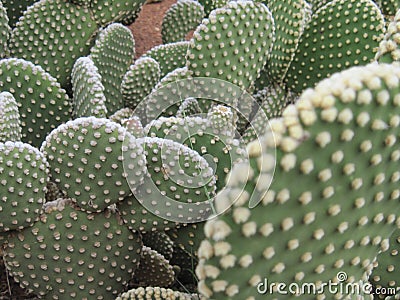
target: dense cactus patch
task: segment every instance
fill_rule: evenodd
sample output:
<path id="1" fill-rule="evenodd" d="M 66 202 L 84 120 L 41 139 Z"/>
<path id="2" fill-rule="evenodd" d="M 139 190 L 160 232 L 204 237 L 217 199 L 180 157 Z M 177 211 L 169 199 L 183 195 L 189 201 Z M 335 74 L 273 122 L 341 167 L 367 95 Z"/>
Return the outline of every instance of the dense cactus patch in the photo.
<path id="1" fill-rule="evenodd" d="M 141 42 L 126 25 L 135 22 L 144 0 L 51 0 L 23 1 L 1 0 L 0 5 L 0 247 L 0 278 L 19 285 L 24 294 L 13 294 L 13 287 L 1 286 L 0 299 L 262 299 L 396 299 L 400 297 L 399 245 L 400 151 L 398 140 L 400 135 L 400 8 L 397 0 L 265 0 L 179 0 L 168 9 L 160 22 L 159 34 L 163 42 L 139 56 L 136 47 Z M 309 290 L 279 290 L 278 283 L 297 287 L 306 285 Z M 335 292 L 325 286 L 330 283 L 348 287 Z"/>

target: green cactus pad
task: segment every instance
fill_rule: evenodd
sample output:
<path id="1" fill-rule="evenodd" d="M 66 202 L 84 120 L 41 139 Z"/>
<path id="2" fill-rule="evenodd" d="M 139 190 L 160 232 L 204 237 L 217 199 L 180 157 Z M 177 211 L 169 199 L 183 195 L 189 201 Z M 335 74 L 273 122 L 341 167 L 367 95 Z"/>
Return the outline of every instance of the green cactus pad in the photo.
<path id="1" fill-rule="evenodd" d="M 397 164 L 400 154 L 396 141 L 400 131 L 400 68 L 390 65 L 373 64 L 363 67 L 353 67 L 319 83 L 315 88 L 305 91 L 295 105 L 287 106 L 282 117 L 271 122 L 272 132 L 266 133 L 261 142 L 255 142 L 248 145 L 250 162 L 233 167 L 226 190 L 217 196 L 217 212 L 233 204 L 228 213 L 206 223 L 204 231 L 206 236 L 198 250 L 200 259 L 196 273 L 199 278 L 199 291 L 207 297 L 218 299 L 257 299 L 261 297 L 288 297 L 293 295 L 272 294 L 265 285 L 265 279 L 270 283 L 314 283 L 319 287 L 321 283 L 334 282 L 365 284 L 373 267 L 375 257 L 380 250 L 385 251 L 389 248 L 388 238 L 396 227 L 400 191 L 398 183 L 400 176 Z M 334 298 L 327 288 L 320 295 L 300 294 L 298 299 Z M 267 150 L 276 148 L 276 171 L 269 187 L 275 160 Z M 237 188 L 242 181 L 247 183 L 245 189 Z M 338 293 L 333 296 L 342 300 L 346 296 Z"/>
<path id="2" fill-rule="evenodd" d="M 8 92 L 1 92 L 0 95 L 0 142 L 13 141 L 20 141 L 22 136 L 21 133 L 21 124 L 20 117 L 18 109 L 18 105 L 13 95 Z"/>
<path id="3" fill-rule="evenodd" d="M 195 29 L 201 22 L 205 16 L 203 7 L 198 1 L 194 0 L 179 0 L 169 8 L 166 12 L 162 20 L 161 33 L 162 40 L 164 44 L 176 42 L 181 41 L 185 41 L 187 35 L 190 31 Z"/>
<path id="4" fill-rule="evenodd" d="M 142 234 L 142 239 L 144 246 L 146 246 L 156 251 L 160 254 L 164 256 L 165 259 L 169 260 L 173 257 L 173 252 L 174 244 L 169 235 L 163 231 L 154 231 L 150 232 L 147 232 Z"/>
<path id="5" fill-rule="evenodd" d="M 167 232 L 174 244 L 173 255 L 170 261 L 171 264 L 179 267 L 180 271 L 177 275 L 177 280 L 181 283 L 186 285 L 189 284 L 197 284 L 197 279 L 195 276 L 195 270 L 198 263 L 198 255 L 197 250 L 205 237 L 204 232 L 204 222 L 198 223 L 181 225 L 168 231 Z"/>
<path id="6" fill-rule="evenodd" d="M 169 287 L 175 280 L 175 273 L 173 267 L 169 263 L 169 261 L 156 251 L 148 247 L 143 246 L 141 253 L 140 261 L 139 266 L 134 275 L 133 280 L 139 286 L 150 286 Z"/>
<path id="7" fill-rule="evenodd" d="M 146 0 L 115 0 L 111 1 L 107 0 L 92 0 L 91 9 L 94 18 L 101 28 L 111 23 L 115 23 L 120 22 L 126 24 L 131 24 L 136 18 Z"/>
<path id="8" fill-rule="evenodd" d="M 95 44 L 90 51 L 90 56 L 97 68 L 102 78 L 102 82 L 105 88 L 104 94 L 105 92 L 107 111 L 111 114 L 124 107 L 123 102 L 123 97 L 120 88 L 123 77 L 132 63 L 135 55 L 135 42 L 131 31 L 124 26 L 118 23 L 113 23 L 100 32 L 96 40 Z"/>
<path id="9" fill-rule="evenodd" d="M 133 189 L 143 181 L 143 177 L 145 173 L 145 160 L 141 146 L 136 143 L 135 138 L 120 125 L 109 120 L 92 117 L 86 117 L 67 122 L 51 132 L 40 149 L 46 156 L 50 165 L 52 179 L 70 198 L 74 199 L 83 210 L 100 212 L 108 206 L 121 200 L 126 196 L 130 194 Z M 129 174 L 134 174 L 137 176 L 130 176 L 128 184 L 124 167 Z M 124 157 L 128 162 L 123 162 Z"/>
<path id="10" fill-rule="evenodd" d="M 86 7 L 90 7 L 92 5 L 93 1 L 94 0 L 68 0 L 68 2 L 73 3 L 73 4 L 82 6 Z"/>
<path id="11" fill-rule="evenodd" d="M 31 5 L 37 1 L 35 0 L 2 0 L 3 6 L 6 8 L 9 21 L 9 26 L 14 27 L 17 22 L 22 15 L 25 10 Z"/>
<path id="12" fill-rule="evenodd" d="M 185 99 L 184 99 L 180 105 L 178 110 L 176 113 L 176 117 L 181 118 L 183 118 L 189 116 L 193 116 L 202 114 L 202 110 L 196 98 L 190 97 Z"/>
<path id="13" fill-rule="evenodd" d="M 150 94 L 152 90 L 160 80 L 160 69 L 159 65 L 157 61 L 149 57 L 141 57 L 132 64 L 124 76 L 121 85 L 121 91 L 123 98 L 125 107 L 128 107 L 134 110 L 140 101 L 144 100 L 146 96 Z"/>
<path id="14" fill-rule="evenodd" d="M 377 265 L 372 272 L 370 276 L 370 281 L 376 288 L 388 292 L 385 294 L 390 294 L 393 296 L 395 294 L 400 294 L 400 280 L 399 282 L 400 274 L 399 254 L 400 246 L 400 229 L 396 229 L 391 236 L 389 242 L 390 245 L 388 251 L 379 254 L 377 258 Z M 383 295 L 379 295 L 379 299 L 384 299 Z"/>
<path id="15" fill-rule="evenodd" d="M 133 197 L 118 204 L 118 210 L 122 212 L 123 217 L 132 228 L 144 232 L 173 227 L 178 223 L 189 223 L 206 219 L 213 213 L 210 201 L 214 197 L 216 181 L 212 170 L 206 160 L 195 151 L 181 144 L 171 140 L 152 137 L 146 137 L 136 140 L 142 144 L 146 155 L 148 176 L 142 185 L 138 187 Z M 128 175 L 128 180 L 132 177 Z"/>
<path id="16" fill-rule="evenodd" d="M 0 184 L 0 232 L 5 232 L 30 226 L 39 219 L 39 215 L 42 211 L 42 206 L 45 202 L 46 187 L 48 179 L 48 164 L 43 154 L 37 149 L 27 144 L 20 142 L 10 142 L 0 143 L 0 173 L 1 177 Z"/>
<path id="17" fill-rule="evenodd" d="M 229 1 L 230 0 L 200 0 L 199 3 L 204 6 L 205 15 L 208 16 L 211 12 L 211 11 L 225 6 Z"/>
<path id="18" fill-rule="evenodd" d="M 300 37 L 302 34 L 305 26 L 311 16 L 311 12 L 308 7 L 308 3 L 304 0 L 292 0 L 288 1 L 268 0 L 264 2 L 270 10 L 274 18 L 275 30 L 275 39 L 268 63 L 267 67 L 269 73 L 268 78 L 269 78 L 276 82 L 281 82 L 285 75 L 294 56 Z"/>
<path id="19" fill-rule="evenodd" d="M 63 122 L 69 120 L 71 113 L 71 104 L 65 90 L 61 88 L 58 82 L 49 74 L 40 67 L 22 59 L 9 58 L 0 60 L 0 90 L 9 91 L 15 98 L 18 104 L 21 119 L 22 135 L 22 141 L 29 143 L 37 147 L 39 147 L 49 132 Z"/>
<path id="20" fill-rule="evenodd" d="M 123 124 L 124 120 L 131 118 L 134 111 L 132 109 L 128 108 L 123 108 L 117 111 L 109 117 L 110 120 L 117 123 Z"/>
<path id="21" fill-rule="evenodd" d="M 373 60 L 375 55 L 374 48 L 378 47 L 380 41 L 383 37 L 385 23 L 382 14 L 372 0 L 334 0 L 321 8 L 313 14 L 312 19 L 305 28 L 293 60 L 287 73 L 285 80 L 288 86 L 295 92 L 299 93 L 308 87 L 312 87 L 319 81 L 327 77 L 336 72 L 358 65 L 365 65 L 369 63 Z"/>
<path id="22" fill-rule="evenodd" d="M 127 227 L 123 225 L 118 215 L 108 210 L 98 214 L 88 214 L 72 206 L 70 200 L 61 199 L 46 205 L 46 212 L 34 226 L 11 236 L 4 250 L 4 259 L 9 273 L 21 286 L 45 299 L 109 299 L 116 296 L 127 284 L 138 265 L 142 245 L 138 234 L 132 233 Z"/>
<path id="23" fill-rule="evenodd" d="M 175 118 L 177 117 L 166 118 L 162 117 L 146 125 L 144 129 L 146 135 L 152 137 L 165 138 L 176 142 L 196 151 L 207 160 L 215 175 L 217 191 L 221 190 L 225 184 L 225 178 L 233 165 L 246 157 L 244 149 L 240 149 L 240 144 L 239 140 L 234 139 L 232 134 L 225 132 L 225 129 L 230 128 L 229 124 L 226 124 L 222 131 L 217 124 L 208 119 L 197 117 Z"/>
<path id="24" fill-rule="evenodd" d="M 159 63 L 160 71 L 160 78 L 162 78 L 175 69 L 184 67 L 186 63 L 186 54 L 189 46 L 189 42 L 185 41 L 178 42 L 160 45 L 154 47 L 142 55 L 145 56 L 150 57 L 154 59 Z"/>
<path id="25" fill-rule="evenodd" d="M 70 76 L 73 65 L 76 59 L 89 53 L 93 37 L 98 29 L 96 23 L 92 20 L 90 11 L 86 8 L 72 4 L 62 0 L 42 0 L 35 3 L 27 9 L 23 16 L 12 31 L 10 42 L 11 56 L 25 59 L 43 68 L 59 81 L 62 87 L 70 89 Z"/>
<path id="26" fill-rule="evenodd" d="M 75 118 L 94 116 L 99 118 L 103 118 L 107 116 L 106 99 L 104 93 L 104 87 L 101 81 L 101 77 L 97 68 L 90 57 L 81 57 L 76 61 L 72 70 L 72 76 L 73 106 L 73 114 Z"/>
<path id="27" fill-rule="evenodd" d="M 8 56 L 9 55 L 8 42 L 11 32 L 11 28 L 9 25 L 9 18 L 8 18 L 6 10 L 1 1 L 0 2 L 0 58 L 3 58 Z"/>
<path id="28" fill-rule="evenodd" d="M 400 63 L 400 8 L 393 20 L 389 23 L 387 32 L 383 40 L 380 42 L 378 51 L 375 58 L 381 63 L 390 63 L 395 62 Z"/>
<path id="29" fill-rule="evenodd" d="M 241 1 L 237 2 L 229 2 L 225 7 L 217 9 L 211 12 L 208 18 L 203 20 L 202 24 L 198 26 L 190 42 L 190 46 L 187 57 L 187 67 L 192 73 L 194 77 L 210 77 L 228 81 L 244 89 L 249 88 L 259 75 L 260 71 L 264 66 L 271 48 L 274 37 L 274 22 L 271 14 L 267 7 L 260 3 L 255 3 L 251 1 Z M 238 26 L 240 23 L 247 24 L 243 26 Z"/>
<path id="30" fill-rule="evenodd" d="M 169 300 L 173 299 L 178 300 L 199 300 L 198 296 L 194 294 L 190 294 L 159 287 L 141 287 L 133 289 L 123 293 L 115 299 L 118 300 Z"/>

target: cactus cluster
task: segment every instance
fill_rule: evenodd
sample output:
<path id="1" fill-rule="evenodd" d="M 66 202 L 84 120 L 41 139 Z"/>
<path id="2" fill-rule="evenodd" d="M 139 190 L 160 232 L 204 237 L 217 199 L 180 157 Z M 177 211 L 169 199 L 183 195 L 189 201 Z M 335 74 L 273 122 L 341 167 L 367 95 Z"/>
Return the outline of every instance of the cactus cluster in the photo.
<path id="1" fill-rule="evenodd" d="M 2 0 L 0 5 L 0 235 L 2 260 L 9 276 L 29 293 L 43 299 L 270 299 L 291 298 L 264 283 L 311 284 L 318 289 L 328 282 L 339 284 L 370 284 L 375 291 L 385 289 L 386 295 L 342 291 L 333 294 L 327 289 L 314 296 L 296 290 L 299 299 L 400 298 L 398 255 L 400 216 L 399 211 L 400 181 L 398 140 L 400 133 L 400 13 L 398 1 L 348 0 L 237 0 L 177 0 L 165 14 L 161 26 L 162 43 L 136 58 L 135 37 L 126 25 L 135 22 L 144 0 L 54 0 L 22 1 Z"/>

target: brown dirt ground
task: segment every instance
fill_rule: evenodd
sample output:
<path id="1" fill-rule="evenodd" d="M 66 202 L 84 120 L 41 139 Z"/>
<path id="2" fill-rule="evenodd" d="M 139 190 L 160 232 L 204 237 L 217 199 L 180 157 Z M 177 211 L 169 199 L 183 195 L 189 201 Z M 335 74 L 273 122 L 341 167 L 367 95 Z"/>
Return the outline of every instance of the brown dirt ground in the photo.
<path id="1" fill-rule="evenodd" d="M 136 57 L 140 57 L 145 52 L 153 47 L 162 43 L 161 36 L 161 26 L 163 17 L 166 11 L 177 0 L 162 0 L 162 2 L 150 3 L 144 5 L 138 17 L 133 24 L 128 27 L 133 31 L 136 47 Z M 18 286 L 6 271 L 0 249 L 0 300 L 19 300 L 36 299 L 36 297 L 32 295 L 27 295 L 25 291 Z"/>
<path id="2" fill-rule="evenodd" d="M 163 16 L 170 6 L 176 2 L 176 0 L 162 0 L 162 2 L 145 4 L 140 12 L 139 16 L 131 26 L 129 26 L 134 36 L 135 42 L 136 53 L 136 57 L 139 57 L 149 49 L 162 43 L 161 34 L 161 27 Z"/>

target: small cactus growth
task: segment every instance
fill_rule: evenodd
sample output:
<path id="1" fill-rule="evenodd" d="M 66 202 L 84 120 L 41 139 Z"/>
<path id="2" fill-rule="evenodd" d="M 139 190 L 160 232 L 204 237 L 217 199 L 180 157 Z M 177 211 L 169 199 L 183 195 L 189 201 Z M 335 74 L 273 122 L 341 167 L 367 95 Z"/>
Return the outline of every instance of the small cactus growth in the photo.
<path id="1" fill-rule="evenodd" d="M 136 19 L 145 0 L 53 0 L 23 1 L 1 0 L 0 9 L 0 251 L 7 278 L 18 284 L 28 294 L 41 299 L 287 299 L 397 299 L 400 294 L 398 265 L 400 176 L 399 167 L 400 105 L 399 2 L 395 0 L 265 0 L 178 0 L 165 12 L 159 31 L 163 43 L 138 56 L 136 46 L 140 41 L 127 26 Z M 311 295 L 298 290 L 284 295 L 268 283 L 307 284 L 319 291 Z M 353 285 L 353 290 L 330 291 L 322 288 L 328 283 Z M 354 291 L 355 284 L 370 285 L 375 293 Z M 17 299 L 11 292 L 0 290 L 0 298 Z M 378 295 L 378 288 L 386 288 L 386 294 Z"/>

